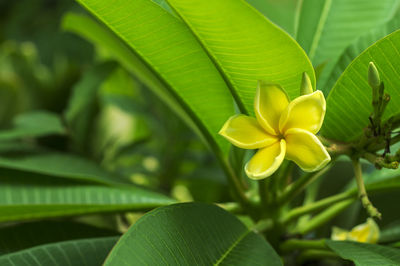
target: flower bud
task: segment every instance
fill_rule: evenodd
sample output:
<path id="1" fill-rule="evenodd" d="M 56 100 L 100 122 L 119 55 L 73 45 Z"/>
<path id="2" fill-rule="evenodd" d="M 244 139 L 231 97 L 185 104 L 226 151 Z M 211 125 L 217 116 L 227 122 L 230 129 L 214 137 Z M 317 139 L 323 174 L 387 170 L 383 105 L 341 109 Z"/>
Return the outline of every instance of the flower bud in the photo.
<path id="1" fill-rule="evenodd" d="M 303 72 L 302 78 L 300 91 L 300 95 L 312 94 L 313 90 L 312 86 L 311 81 L 307 73 L 305 72 Z"/>
<path id="2" fill-rule="evenodd" d="M 368 81 L 369 85 L 373 88 L 378 88 L 381 82 L 378 70 L 377 69 L 373 62 L 371 62 L 369 63 L 368 72 Z"/>

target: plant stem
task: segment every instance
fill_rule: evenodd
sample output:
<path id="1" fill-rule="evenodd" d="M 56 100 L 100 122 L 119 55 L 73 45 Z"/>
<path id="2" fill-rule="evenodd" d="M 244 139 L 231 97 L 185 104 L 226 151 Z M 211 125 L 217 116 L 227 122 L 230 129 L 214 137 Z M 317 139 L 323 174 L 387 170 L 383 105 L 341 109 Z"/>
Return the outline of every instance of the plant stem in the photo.
<path id="1" fill-rule="evenodd" d="M 295 233 L 298 233 L 304 235 L 324 224 L 336 216 L 345 209 L 351 205 L 354 201 L 354 199 L 350 199 L 343 201 L 339 202 L 317 215 L 311 219 L 305 224 L 295 229 Z"/>
<path id="2" fill-rule="evenodd" d="M 225 173 L 228 178 L 228 181 L 231 187 L 233 192 L 233 196 L 237 199 L 240 205 L 242 206 L 243 210 L 246 210 L 253 219 L 257 216 L 254 212 L 253 210 L 255 209 L 253 205 L 248 199 L 245 194 L 244 189 L 239 179 L 235 173 L 227 160 L 222 159 L 222 157 L 218 156 L 218 158 L 222 160 L 221 164 Z"/>
<path id="3" fill-rule="evenodd" d="M 265 220 L 261 220 L 251 228 L 254 231 L 258 233 L 261 233 L 266 231 L 272 228 L 273 226 L 273 221 L 270 219 L 263 219 Z"/>
<path id="4" fill-rule="evenodd" d="M 381 219 L 381 214 L 372 204 L 368 197 L 365 187 L 362 175 L 362 170 L 360 162 L 358 158 L 354 158 L 352 161 L 353 163 L 354 171 L 357 185 L 358 189 L 358 195 L 362 203 L 362 204 L 367 211 L 368 213 L 371 217 L 375 217 Z"/>
<path id="5" fill-rule="evenodd" d="M 281 205 L 285 204 L 291 200 L 297 195 L 304 190 L 305 186 L 306 187 L 328 171 L 331 168 L 332 164 L 329 164 L 329 165 L 320 170 L 316 172 L 306 174 L 301 177 L 295 182 L 289 186 L 283 194 L 278 200 L 279 204 Z"/>
<path id="6" fill-rule="evenodd" d="M 265 211 L 268 205 L 268 194 L 267 194 L 270 182 L 270 179 L 268 178 L 264 178 L 266 179 L 259 180 L 258 183 L 258 188 L 261 205 L 263 211 Z"/>
<path id="7" fill-rule="evenodd" d="M 319 179 L 315 181 L 317 182 L 312 183 L 307 187 L 303 201 L 303 206 L 311 204 L 314 202 L 317 196 L 321 181 L 321 179 Z M 299 226 L 303 224 L 309 222 L 307 221 L 311 218 L 311 214 L 305 214 L 307 215 L 302 215 L 298 220 L 297 222 L 297 226 Z"/>
<path id="8" fill-rule="evenodd" d="M 281 251 L 284 252 L 289 252 L 294 250 L 315 249 L 322 250 L 326 250 L 327 248 L 325 244 L 325 239 L 313 240 L 292 239 L 290 239 L 286 241 L 280 246 Z"/>
<path id="9" fill-rule="evenodd" d="M 353 202 L 355 199 L 355 195 L 356 195 L 354 190 L 350 190 L 333 196 L 328 197 L 305 206 L 298 207 L 293 209 L 282 218 L 282 223 L 287 223 L 300 216 L 306 214 L 319 210 L 335 203 L 346 200 L 351 199 Z"/>

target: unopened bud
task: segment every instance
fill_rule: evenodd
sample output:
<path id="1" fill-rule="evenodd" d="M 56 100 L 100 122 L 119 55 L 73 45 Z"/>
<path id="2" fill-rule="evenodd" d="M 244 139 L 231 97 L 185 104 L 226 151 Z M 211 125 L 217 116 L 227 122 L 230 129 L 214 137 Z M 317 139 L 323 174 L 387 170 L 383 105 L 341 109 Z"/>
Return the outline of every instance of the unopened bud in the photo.
<path id="1" fill-rule="evenodd" d="M 373 62 L 371 62 L 369 63 L 368 72 L 368 81 L 369 85 L 373 88 L 378 88 L 381 82 L 378 70 L 377 69 Z"/>
<path id="2" fill-rule="evenodd" d="M 312 84 L 310 79 L 307 73 L 305 72 L 303 72 L 302 78 L 300 91 L 300 95 L 304 95 L 311 94 L 313 91 Z"/>

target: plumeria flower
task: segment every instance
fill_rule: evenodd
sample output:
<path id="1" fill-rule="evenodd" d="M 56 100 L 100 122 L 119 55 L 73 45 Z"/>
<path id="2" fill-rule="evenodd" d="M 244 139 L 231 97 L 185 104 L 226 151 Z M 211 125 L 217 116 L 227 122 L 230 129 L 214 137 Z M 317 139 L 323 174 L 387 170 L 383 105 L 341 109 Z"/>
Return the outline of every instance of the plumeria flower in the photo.
<path id="1" fill-rule="evenodd" d="M 366 243 L 370 243 L 375 244 L 379 239 L 380 231 L 378 226 L 372 218 L 368 218 L 366 223 L 355 226 L 351 231 L 348 231 L 337 227 L 333 227 L 331 237 L 332 240 L 342 241 L 346 240 Z"/>
<path id="2" fill-rule="evenodd" d="M 256 153 L 246 165 L 245 170 L 247 176 L 253 179 L 260 179 L 265 178 L 273 174 L 279 167 L 285 158 L 294 161 L 303 170 L 307 172 L 317 171 L 325 166 L 331 159 L 328 153 L 323 145 L 315 135 L 321 128 L 325 114 L 326 106 L 325 99 L 321 91 L 316 91 L 299 97 L 290 102 L 286 93 L 282 87 L 276 84 L 270 84 L 259 80 L 255 100 L 255 118 L 241 114 L 231 117 L 224 125 L 219 133 L 234 145 L 244 149 L 259 149 Z"/>

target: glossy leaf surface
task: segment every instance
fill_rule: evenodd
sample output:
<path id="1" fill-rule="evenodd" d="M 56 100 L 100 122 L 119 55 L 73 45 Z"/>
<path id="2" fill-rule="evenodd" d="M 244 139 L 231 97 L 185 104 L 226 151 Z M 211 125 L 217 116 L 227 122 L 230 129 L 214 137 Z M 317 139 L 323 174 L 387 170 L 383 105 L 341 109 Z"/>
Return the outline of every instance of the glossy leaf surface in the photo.
<path id="1" fill-rule="evenodd" d="M 282 264 L 281 260 L 269 244 L 259 235 L 250 230 L 231 214 L 213 205 L 194 203 L 172 205 L 157 209 L 145 215 L 135 224 L 129 230 L 120 240 L 110 254 L 104 265 L 122 265 L 132 263 L 154 265 L 269 265 L 273 266 Z"/>

